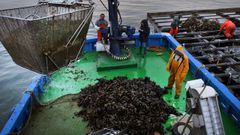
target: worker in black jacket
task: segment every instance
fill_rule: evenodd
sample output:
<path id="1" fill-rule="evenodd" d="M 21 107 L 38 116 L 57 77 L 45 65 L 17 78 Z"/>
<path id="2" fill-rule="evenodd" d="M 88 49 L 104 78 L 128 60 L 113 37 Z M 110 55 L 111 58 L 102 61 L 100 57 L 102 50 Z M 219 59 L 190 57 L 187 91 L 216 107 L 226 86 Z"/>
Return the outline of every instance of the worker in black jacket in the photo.
<path id="1" fill-rule="evenodd" d="M 143 58 L 146 54 L 146 48 L 147 44 L 150 31 L 150 30 L 147 19 L 145 19 L 141 21 L 141 24 L 139 32 L 140 32 L 139 38 L 140 44 L 140 55 L 142 55 L 142 53 L 143 53 Z M 142 52 L 142 48 L 143 48 L 144 52 Z"/>

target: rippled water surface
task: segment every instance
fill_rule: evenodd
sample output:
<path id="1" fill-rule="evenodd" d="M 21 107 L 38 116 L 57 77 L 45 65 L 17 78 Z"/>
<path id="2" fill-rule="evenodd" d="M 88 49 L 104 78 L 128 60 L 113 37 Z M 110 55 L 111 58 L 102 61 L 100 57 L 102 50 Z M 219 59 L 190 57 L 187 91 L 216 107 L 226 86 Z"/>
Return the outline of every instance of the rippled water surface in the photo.
<path id="1" fill-rule="evenodd" d="M 219 8 L 236 7 L 240 7 L 240 0 L 120 0 L 120 8 L 123 19 L 123 23 L 132 25 L 139 28 L 139 23 L 141 19 L 146 18 L 146 12 L 167 11 L 181 10 L 202 9 Z M 33 76 L 37 75 L 37 74 L 21 67 L 15 64 L 1 43 L 0 44 L 0 129 L 1 129 L 11 113 L 12 108 L 21 98 L 24 91 L 25 91 Z M 38 0 L 0 0 L 0 9 L 5 9 L 9 8 L 18 7 L 35 4 Z M 93 0 L 96 4 L 96 8 L 93 19 L 94 23 L 98 17 L 99 13 L 103 13 L 107 14 L 105 10 L 98 0 Z M 90 28 L 89 35 L 95 35 L 95 30 Z M 107 0 L 101 0 L 106 3 L 107 3 Z"/>

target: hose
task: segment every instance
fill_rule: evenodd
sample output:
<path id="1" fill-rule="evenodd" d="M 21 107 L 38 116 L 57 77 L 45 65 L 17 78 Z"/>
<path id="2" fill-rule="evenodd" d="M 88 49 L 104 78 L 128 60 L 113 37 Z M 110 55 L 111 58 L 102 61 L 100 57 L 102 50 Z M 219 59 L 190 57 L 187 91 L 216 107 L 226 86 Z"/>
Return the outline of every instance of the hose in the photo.
<path id="1" fill-rule="evenodd" d="M 132 55 L 130 49 L 129 51 L 129 47 L 128 49 L 125 45 L 124 48 L 127 52 L 127 56 L 124 56 L 120 57 L 122 56 L 117 56 L 113 54 L 107 49 L 105 45 L 103 45 L 105 50 L 112 58 L 116 60 L 121 60 L 119 61 L 129 59 L 131 56 Z"/>
<path id="2" fill-rule="evenodd" d="M 193 99 L 193 102 L 196 103 L 198 101 L 205 90 L 209 81 L 210 80 L 207 80 L 203 87 L 203 88 L 198 97 Z M 186 112 L 177 122 L 178 123 L 189 113 L 191 113 L 192 109 L 193 108 L 189 108 Z M 188 124 L 189 123 L 185 123 L 184 130 L 181 132 L 183 133 Z M 172 127 L 168 130 L 172 131 L 174 127 Z"/>
<path id="3" fill-rule="evenodd" d="M 193 128 L 188 124 L 186 125 L 185 124 L 184 122 L 179 122 L 173 126 L 173 131 L 172 129 L 173 135 L 182 135 L 182 133 L 180 133 L 178 129 L 180 126 L 184 126 L 185 128 L 185 125 L 187 129 L 188 128 L 190 131 L 189 135 L 193 134 L 192 133 Z"/>

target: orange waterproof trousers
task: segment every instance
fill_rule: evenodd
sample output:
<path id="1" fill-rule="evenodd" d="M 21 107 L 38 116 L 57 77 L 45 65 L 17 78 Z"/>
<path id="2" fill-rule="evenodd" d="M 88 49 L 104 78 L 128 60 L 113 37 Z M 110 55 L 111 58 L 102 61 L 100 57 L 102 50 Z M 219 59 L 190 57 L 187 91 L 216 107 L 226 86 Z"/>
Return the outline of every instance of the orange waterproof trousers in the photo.
<path id="1" fill-rule="evenodd" d="M 176 72 L 177 68 L 171 68 L 170 73 L 170 75 L 168 79 L 168 86 L 166 87 L 171 88 L 172 88 L 174 84 L 175 81 L 176 89 L 176 95 L 179 96 L 180 96 L 182 87 L 182 82 L 184 81 L 177 78 L 176 77 Z"/>
<path id="2" fill-rule="evenodd" d="M 230 28 L 226 28 L 224 34 L 226 38 L 230 38 L 234 37 L 235 27 L 228 27 Z"/>
<path id="3" fill-rule="evenodd" d="M 97 41 L 101 41 L 102 39 L 102 34 L 100 30 L 98 30 L 97 33 Z"/>

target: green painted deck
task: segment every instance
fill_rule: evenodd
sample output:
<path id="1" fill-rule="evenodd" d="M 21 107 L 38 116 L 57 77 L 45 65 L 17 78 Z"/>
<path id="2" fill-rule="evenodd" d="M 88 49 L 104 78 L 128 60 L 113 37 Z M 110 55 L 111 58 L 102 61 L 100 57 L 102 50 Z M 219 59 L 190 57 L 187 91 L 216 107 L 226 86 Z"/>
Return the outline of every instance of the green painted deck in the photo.
<path id="1" fill-rule="evenodd" d="M 62 68 L 56 72 L 51 75 L 49 83 L 45 87 L 45 92 L 39 97 L 40 101 L 45 103 L 50 101 L 55 100 L 60 97 L 67 94 L 73 94 L 78 93 L 85 87 L 89 85 L 95 84 L 97 78 L 102 78 L 111 79 L 118 76 L 126 76 L 130 79 L 135 78 L 148 77 L 162 87 L 168 84 L 167 82 L 169 74 L 166 70 L 166 66 L 169 56 L 169 52 L 165 51 L 162 56 L 156 56 L 156 53 L 152 52 L 148 52 L 146 58 L 142 58 L 137 54 L 138 50 L 132 49 L 134 55 L 138 65 L 137 67 L 131 67 L 122 69 L 118 69 L 101 71 L 97 72 L 96 59 L 97 61 L 97 53 L 95 52 L 85 54 L 80 60 L 74 63 L 70 67 Z M 65 103 L 48 106 L 45 108 L 37 109 L 37 111 L 33 111 L 32 116 L 30 122 L 25 130 L 24 134 L 46 135 L 47 134 L 74 134 L 85 135 L 88 130 L 86 127 L 87 124 L 80 119 L 82 118 L 77 118 L 73 115 L 80 110 L 75 103 Z M 175 89 L 171 92 L 163 96 L 164 100 L 181 112 L 185 112 L 185 98 L 186 92 L 184 88 L 185 82 L 182 86 L 182 91 L 180 99 L 174 100 Z M 224 115 L 223 116 L 225 125 L 226 135 L 233 135 L 238 134 L 236 125 L 234 125 L 233 121 Z M 171 116 L 164 126 L 166 127 L 170 126 L 173 118 Z M 190 73 L 186 76 L 186 81 L 193 79 Z"/>
<path id="2" fill-rule="evenodd" d="M 134 56 L 131 57 L 127 60 L 121 60 L 123 61 L 116 60 L 111 57 L 106 53 L 104 52 L 102 52 L 97 54 L 97 60 L 96 65 L 97 67 L 97 71 L 107 71 L 113 69 L 120 69 L 133 67 L 137 67 L 137 62 Z"/>

